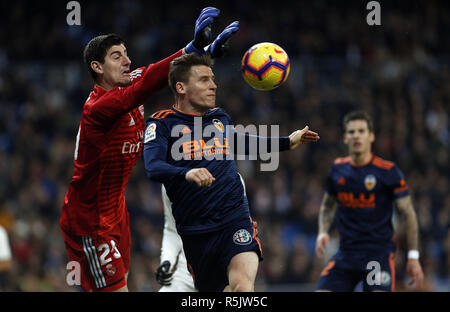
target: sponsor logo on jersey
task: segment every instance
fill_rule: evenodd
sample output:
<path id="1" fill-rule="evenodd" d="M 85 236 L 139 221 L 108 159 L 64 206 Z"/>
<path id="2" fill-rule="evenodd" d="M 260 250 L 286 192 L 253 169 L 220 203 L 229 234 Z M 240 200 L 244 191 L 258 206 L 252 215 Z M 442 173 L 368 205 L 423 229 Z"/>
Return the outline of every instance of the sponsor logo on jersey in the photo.
<path id="1" fill-rule="evenodd" d="M 218 138 L 214 138 L 206 143 L 203 139 L 199 140 L 193 140 L 182 143 L 183 157 L 185 160 L 196 159 L 200 159 L 203 157 L 208 157 L 212 155 L 229 154 L 229 145 L 225 137 L 223 145 Z"/>
<path id="2" fill-rule="evenodd" d="M 358 197 L 354 193 L 350 192 L 338 192 L 337 197 L 342 206 L 350 208 L 375 208 L 375 194 L 371 192 L 367 198 L 364 193 L 360 193 Z"/>
<path id="3" fill-rule="evenodd" d="M 122 148 L 122 154 L 130 154 L 139 153 L 141 148 L 142 142 L 134 143 L 127 141 L 128 142 L 124 142 Z"/>
<path id="4" fill-rule="evenodd" d="M 238 244 L 239 245 L 247 245 L 251 243 L 252 239 L 252 237 L 249 232 L 245 229 L 241 229 L 237 231 L 234 233 L 233 238 L 234 243 Z"/>
<path id="5" fill-rule="evenodd" d="M 144 143 L 146 143 L 150 141 L 155 139 L 156 137 L 156 123 L 151 123 L 147 128 L 145 132 L 144 141 Z"/>
<path id="6" fill-rule="evenodd" d="M 375 186 L 377 181 L 375 176 L 370 174 L 365 177 L 364 183 L 367 190 L 369 191 L 373 190 Z"/>
<path id="7" fill-rule="evenodd" d="M 212 121 L 215 127 L 221 131 L 223 134 L 224 130 L 224 126 L 222 122 L 218 119 L 213 119 Z"/>

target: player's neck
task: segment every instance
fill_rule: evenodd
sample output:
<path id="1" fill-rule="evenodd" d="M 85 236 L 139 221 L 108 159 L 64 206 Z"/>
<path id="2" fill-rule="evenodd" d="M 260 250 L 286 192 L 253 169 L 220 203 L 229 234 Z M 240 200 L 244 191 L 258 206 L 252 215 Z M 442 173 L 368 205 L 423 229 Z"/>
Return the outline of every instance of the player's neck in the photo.
<path id="1" fill-rule="evenodd" d="M 104 81 L 99 81 L 101 82 L 96 82 L 96 86 L 97 86 L 105 90 L 105 91 L 109 91 L 115 88 L 116 87 L 109 84 Z"/>
<path id="2" fill-rule="evenodd" d="M 372 157 L 372 152 L 370 151 L 362 153 L 353 153 L 350 155 L 351 159 L 351 163 L 358 166 L 364 165 L 369 163 Z"/>
<path id="3" fill-rule="evenodd" d="M 191 115 L 199 116 L 203 116 L 206 112 L 209 109 L 198 108 L 191 105 L 180 102 L 177 101 L 174 105 L 174 108 L 183 113 Z"/>

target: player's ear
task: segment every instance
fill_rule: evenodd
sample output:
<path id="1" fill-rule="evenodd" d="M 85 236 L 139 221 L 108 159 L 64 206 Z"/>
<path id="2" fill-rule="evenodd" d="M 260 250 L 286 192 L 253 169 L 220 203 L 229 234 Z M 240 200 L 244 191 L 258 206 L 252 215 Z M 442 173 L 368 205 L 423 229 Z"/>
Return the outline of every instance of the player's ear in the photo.
<path id="1" fill-rule="evenodd" d="M 103 74 L 103 70 L 102 65 L 100 62 L 96 61 L 92 61 L 90 65 L 93 71 L 98 74 Z"/>
<path id="2" fill-rule="evenodd" d="M 344 132 L 343 138 L 343 142 L 346 146 L 348 143 L 348 138 L 346 134 L 346 132 Z"/>
<path id="3" fill-rule="evenodd" d="M 184 83 L 182 82 L 178 82 L 175 84 L 175 88 L 178 94 L 185 94 L 186 92 L 186 87 Z"/>
<path id="4" fill-rule="evenodd" d="M 374 132 L 370 132 L 369 137 L 370 143 L 373 143 L 375 140 L 375 136 Z"/>

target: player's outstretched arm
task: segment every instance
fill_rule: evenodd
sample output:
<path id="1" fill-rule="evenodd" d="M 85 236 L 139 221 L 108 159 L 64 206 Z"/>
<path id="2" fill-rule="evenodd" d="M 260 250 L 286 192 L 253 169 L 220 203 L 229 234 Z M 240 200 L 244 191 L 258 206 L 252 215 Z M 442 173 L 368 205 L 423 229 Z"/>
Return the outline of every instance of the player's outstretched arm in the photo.
<path id="1" fill-rule="evenodd" d="M 298 130 L 294 132 L 289 136 L 290 142 L 290 149 L 292 150 L 296 148 L 301 144 L 307 143 L 316 142 L 320 139 L 320 136 L 316 132 L 309 130 L 309 126 L 305 126 L 302 130 Z"/>
<path id="2" fill-rule="evenodd" d="M 414 285 L 419 289 L 423 287 L 423 282 L 424 276 L 419 260 L 419 254 L 418 250 L 419 248 L 418 225 L 416 214 L 412 202 L 410 195 L 396 199 L 396 204 L 397 210 L 402 220 L 405 224 L 408 250 L 409 250 L 408 255 L 407 268 L 406 268 L 408 275 L 410 275 L 412 279 L 409 285 Z"/>
<path id="3" fill-rule="evenodd" d="M 326 246 L 328 245 L 330 240 L 329 231 L 334 218 L 337 207 L 337 202 L 336 198 L 332 196 L 327 193 L 325 193 L 321 204 L 319 216 L 319 232 L 316 241 L 316 254 L 319 259 L 323 258 L 325 251 Z"/>
<path id="4" fill-rule="evenodd" d="M 194 39 L 184 48 L 170 56 L 160 61 L 150 65 L 146 68 L 140 68 L 132 72 L 133 81 L 132 85 L 126 88 L 122 88 L 119 92 L 121 95 L 120 99 L 126 99 L 127 107 L 120 106 L 121 111 L 119 115 L 123 114 L 123 111 L 127 111 L 135 107 L 148 99 L 153 94 L 163 89 L 168 83 L 168 74 L 171 62 L 176 58 L 180 56 L 184 53 L 193 53 L 191 52 L 205 53 L 204 48 L 212 42 L 211 25 L 214 20 L 219 14 L 221 10 L 211 7 L 207 7 L 202 10 L 195 24 Z"/>

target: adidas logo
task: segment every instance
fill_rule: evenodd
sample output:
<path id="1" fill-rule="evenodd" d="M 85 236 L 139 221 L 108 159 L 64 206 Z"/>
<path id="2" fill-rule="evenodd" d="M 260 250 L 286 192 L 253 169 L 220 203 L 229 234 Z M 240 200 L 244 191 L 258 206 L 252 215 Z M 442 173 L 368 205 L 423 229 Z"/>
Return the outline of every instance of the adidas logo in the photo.
<path id="1" fill-rule="evenodd" d="M 338 185 L 345 185 L 346 182 L 344 177 L 341 177 L 337 182 Z"/>
<path id="2" fill-rule="evenodd" d="M 130 126 L 136 125 L 135 124 L 135 122 L 131 114 L 129 112 L 129 114 L 131 118 L 129 125 Z"/>

